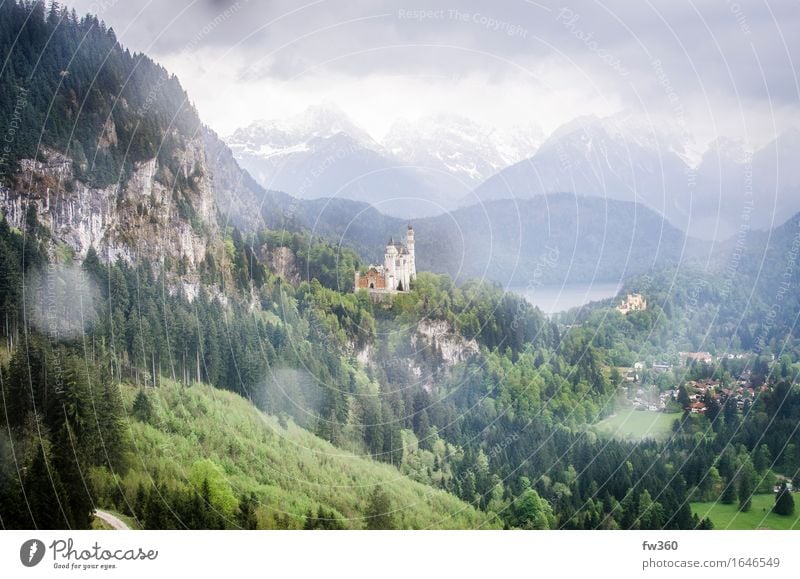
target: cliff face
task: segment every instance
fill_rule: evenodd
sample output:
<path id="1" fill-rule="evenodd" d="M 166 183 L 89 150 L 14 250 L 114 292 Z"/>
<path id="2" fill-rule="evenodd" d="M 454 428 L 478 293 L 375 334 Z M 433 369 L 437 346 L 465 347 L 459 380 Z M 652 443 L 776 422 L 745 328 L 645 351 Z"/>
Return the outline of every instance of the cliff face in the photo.
<path id="1" fill-rule="evenodd" d="M 381 357 L 386 345 L 368 344 L 358 349 L 355 343 L 351 343 L 352 353 L 360 364 L 376 369 L 382 369 L 395 379 L 419 386 L 430 392 L 434 391 L 441 378 L 438 373 L 442 371 L 447 372 L 459 363 L 465 362 L 480 353 L 480 347 L 476 340 L 464 338 L 448 321 L 424 319 L 415 324 L 407 327 L 400 326 L 384 327 L 380 333 L 385 341 L 394 340 L 408 345 L 402 356 Z"/>
<path id="2" fill-rule="evenodd" d="M 49 230 L 53 243 L 69 246 L 81 260 L 93 246 L 103 261 L 148 259 L 155 269 L 165 272 L 172 288 L 182 284 L 191 293 L 201 280 L 225 280 L 231 270 L 218 220 L 217 190 L 207 156 L 199 116 L 177 78 L 145 55 L 130 52 L 118 43 L 115 33 L 91 14 L 82 18 L 55 4 L 45 11 L 43 2 L 15 2 L 0 3 L 0 43 L 9 63 L 0 72 L 0 132 L 5 138 L 0 161 L 0 206 L 12 226 L 24 226 L 28 212 L 35 209 L 39 223 Z"/>
<path id="3" fill-rule="evenodd" d="M 103 261 L 121 259 L 130 263 L 140 258 L 147 258 L 157 267 L 176 275 L 186 284 L 195 284 L 198 280 L 198 270 L 210 254 L 218 264 L 225 258 L 217 215 L 214 185 L 208 165 L 202 139 L 193 139 L 177 150 L 171 163 L 172 170 L 157 159 L 136 163 L 128 176 L 118 185 L 92 187 L 76 178 L 72 159 L 50 148 L 43 151 L 44 161 L 22 159 L 11 186 L 0 188 L 0 206 L 11 226 L 23 228 L 29 203 L 35 207 L 39 222 L 48 228 L 55 242 L 67 244 L 81 260 L 93 245 Z"/>
<path id="4" fill-rule="evenodd" d="M 441 358 L 441 362 L 445 368 L 449 368 L 468 359 L 479 352 L 479 347 L 475 339 L 466 339 L 445 321 L 441 320 L 421 320 L 416 327 L 416 333 L 411 336 L 411 343 L 418 349 L 433 349 Z"/>

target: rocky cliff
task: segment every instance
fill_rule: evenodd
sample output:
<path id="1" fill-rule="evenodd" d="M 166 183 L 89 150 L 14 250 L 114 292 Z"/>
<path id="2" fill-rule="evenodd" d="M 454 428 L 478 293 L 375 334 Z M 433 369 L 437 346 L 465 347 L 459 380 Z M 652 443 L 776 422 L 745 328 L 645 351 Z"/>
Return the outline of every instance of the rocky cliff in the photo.
<path id="1" fill-rule="evenodd" d="M 192 139 L 176 150 L 168 167 L 156 158 L 134 164 L 133 169 L 116 184 L 103 187 L 93 187 L 77 178 L 73 159 L 52 149 L 43 149 L 40 160 L 22 159 L 10 186 L 0 188 L 0 208 L 12 226 L 23 228 L 30 208 L 34 207 L 39 222 L 49 230 L 54 244 L 65 244 L 79 258 L 83 259 L 92 245 L 104 261 L 123 260 L 130 263 L 140 258 L 147 258 L 158 268 L 182 282 L 187 289 L 197 284 L 200 271 L 211 256 L 217 265 L 225 261 L 224 247 L 218 222 L 215 190 L 202 139 Z"/>

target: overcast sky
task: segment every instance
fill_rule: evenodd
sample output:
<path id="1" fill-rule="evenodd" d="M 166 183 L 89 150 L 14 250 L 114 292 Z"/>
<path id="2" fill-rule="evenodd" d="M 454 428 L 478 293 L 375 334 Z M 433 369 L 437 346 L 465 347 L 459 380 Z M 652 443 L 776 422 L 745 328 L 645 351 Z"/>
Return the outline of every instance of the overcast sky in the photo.
<path id="1" fill-rule="evenodd" d="M 68 0 L 79 12 L 93 11 L 115 30 L 120 41 L 133 50 L 147 53 L 179 76 L 205 121 L 223 135 L 258 118 L 281 118 L 328 99 L 336 103 L 378 139 L 395 119 L 442 111 L 463 114 L 498 127 L 533 121 L 547 132 L 579 115 L 630 113 L 660 125 L 690 132 L 700 147 L 717 134 L 740 138 L 757 146 L 800 119 L 800 90 L 796 73 L 800 54 L 800 11 L 797 0 L 765 2 L 750 0 L 563 2 L 512 0 L 388 1 L 380 0 L 204 1 Z"/>

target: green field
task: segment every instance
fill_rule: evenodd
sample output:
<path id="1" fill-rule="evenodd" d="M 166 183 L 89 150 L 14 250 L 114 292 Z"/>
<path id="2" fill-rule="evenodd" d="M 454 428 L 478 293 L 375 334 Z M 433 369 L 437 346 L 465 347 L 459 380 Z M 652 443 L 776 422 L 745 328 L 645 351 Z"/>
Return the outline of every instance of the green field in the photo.
<path id="1" fill-rule="evenodd" d="M 658 440 L 663 440 L 670 434 L 673 422 L 681 415 L 677 414 L 667 414 L 659 412 L 641 411 L 630 409 L 620 409 L 616 414 L 597 423 L 596 427 L 598 431 L 609 434 L 620 439 L 635 441 L 650 438 Z"/>
<path id="2" fill-rule="evenodd" d="M 753 495 L 751 510 L 747 512 L 738 512 L 738 504 L 724 504 L 717 502 L 703 502 L 691 503 L 692 512 L 697 514 L 700 518 L 709 517 L 717 530 L 747 530 L 760 529 L 783 530 L 800 530 L 800 509 L 796 508 L 795 514 L 791 516 L 782 516 L 772 513 L 771 509 L 774 503 L 774 496 L 771 494 Z M 800 495 L 794 494 L 795 504 L 800 503 Z"/>

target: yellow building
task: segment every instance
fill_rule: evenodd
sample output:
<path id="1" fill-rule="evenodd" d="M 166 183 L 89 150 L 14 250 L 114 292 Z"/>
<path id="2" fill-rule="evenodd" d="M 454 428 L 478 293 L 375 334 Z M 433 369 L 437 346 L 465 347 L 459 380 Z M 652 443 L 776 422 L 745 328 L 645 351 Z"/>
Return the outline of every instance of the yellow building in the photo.
<path id="1" fill-rule="evenodd" d="M 616 309 L 624 315 L 634 311 L 642 311 L 646 310 L 647 306 L 646 298 L 640 294 L 628 294 Z"/>

